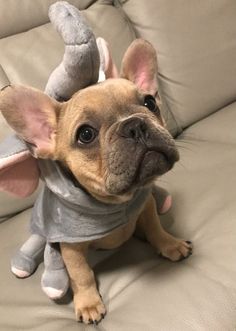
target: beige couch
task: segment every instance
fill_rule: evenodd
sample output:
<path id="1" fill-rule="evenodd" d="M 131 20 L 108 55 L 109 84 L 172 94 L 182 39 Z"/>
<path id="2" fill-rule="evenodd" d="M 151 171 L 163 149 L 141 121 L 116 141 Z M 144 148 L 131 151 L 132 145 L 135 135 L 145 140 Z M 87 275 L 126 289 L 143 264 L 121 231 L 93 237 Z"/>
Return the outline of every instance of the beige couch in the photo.
<path id="1" fill-rule="evenodd" d="M 236 130 L 236 0 L 201 0 L 197 1 L 181 0 L 177 1 L 169 0 L 99 0 L 69 0 L 84 11 L 97 36 L 102 36 L 109 41 L 118 66 L 125 50 L 133 39 L 140 36 L 152 42 L 158 51 L 160 92 L 163 104 L 163 110 L 169 129 L 175 137 L 181 153 L 181 160 L 172 172 L 163 177 L 160 183 L 171 191 L 174 202 L 172 210 L 163 219 L 163 223 L 173 234 L 193 240 L 194 252 L 192 257 L 179 263 L 172 263 L 157 257 L 147 244 L 133 239 L 120 249 L 112 252 L 91 253 L 91 264 L 95 266 L 100 288 L 108 310 L 108 315 L 96 329 L 110 331 L 232 331 L 236 329 Z M 74 321 L 73 305 L 70 300 L 70 296 L 58 304 L 50 301 L 43 293 L 40 287 L 40 279 L 43 268 L 42 264 L 31 278 L 23 280 L 16 279 L 10 272 L 10 258 L 28 235 L 29 218 L 34 197 L 26 200 L 19 200 L 2 193 L 0 197 L 0 303 L 0 331 L 33 330 L 57 331 L 94 330 L 93 326 L 84 326 Z M 48 22 L 47 9 L 54 0 L 0 0 L 0 88 L 9 83 L 27 84 L 43 89 L 49 74 L 60 61 L 63 51 L 63 45 L 58 35 Z M 10 131 L 0 118 L 0 140 Z"/>

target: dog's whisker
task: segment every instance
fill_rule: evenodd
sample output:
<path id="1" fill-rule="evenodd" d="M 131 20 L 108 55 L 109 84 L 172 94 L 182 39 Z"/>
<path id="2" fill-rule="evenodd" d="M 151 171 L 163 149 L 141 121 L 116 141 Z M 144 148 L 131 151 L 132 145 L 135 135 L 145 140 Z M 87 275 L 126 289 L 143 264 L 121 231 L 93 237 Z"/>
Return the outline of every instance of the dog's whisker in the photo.
<path id="1" fill-rule="evenodd" d="M 179 150 L 183 149 L 181 150 L 186 150 L 192 152 L 194 151 L 189 148 L 185 146 L 177 145 L 177 147 Z"/>
<path id="2" fill-rule="evenodd" d="M 169 182 L 160 178 L 159 177 L 156 181 L 157 184 L 161 183 L 165 184 L 169 184 Z"/>
<path id="3" fill-rule="evenodd" d="M 176 142 L 177 145 L 180 141 L 182 143 L 191 145 L 196 146 L 196 142 L 192 141 L 194 140 L 188 141 L 190 140 L 186 141 L 188 140 L 177 139 Z"/>
<path id="4" fill-rule="evenodd" d="M 187 171 L 187 169 L 185 165 L 181 162 L 179 160 L 179 165 L 185 170 Z"/>

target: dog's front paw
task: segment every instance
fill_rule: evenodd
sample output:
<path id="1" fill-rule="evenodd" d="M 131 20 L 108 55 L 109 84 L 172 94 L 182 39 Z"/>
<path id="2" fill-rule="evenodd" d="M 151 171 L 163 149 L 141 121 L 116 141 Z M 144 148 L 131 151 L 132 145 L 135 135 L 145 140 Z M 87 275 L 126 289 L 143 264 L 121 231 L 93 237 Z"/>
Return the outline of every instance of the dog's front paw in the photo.
<path id="1" fill-rule="evenodd" d="M 160 255 L 171 260 L 172 261 L 179 261 L 183 259 L 188 258 L 192 253 L 193 246 L 191 242 L 189 241 L 182 240 L 174 237 L 170 235 L 168 235 L 159 243 L 159 247 L 158 247 Z"/>
<path id="2" fill-rule="evenodd" d="M 76 318 L 78 322 L 83 322 L 86 324 L 95 324 L 97 325 L 104 317 L 106 313 L 106 309 L 100 296 L 97 290 L 93 288 L 89 288 L 89 289 L 80 290 L 74 297 L 74 301 Z"/>

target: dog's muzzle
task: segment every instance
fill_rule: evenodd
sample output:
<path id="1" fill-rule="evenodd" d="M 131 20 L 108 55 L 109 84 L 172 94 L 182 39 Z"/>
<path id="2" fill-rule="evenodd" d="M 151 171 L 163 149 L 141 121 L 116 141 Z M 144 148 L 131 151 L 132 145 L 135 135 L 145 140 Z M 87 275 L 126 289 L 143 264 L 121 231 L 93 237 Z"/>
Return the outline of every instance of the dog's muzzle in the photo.
<path id="1" fill-rule="evenodd" d="M 162 154 L 170 165 L 170 168 L 172 168 L 175 162 L 179 161 L 179 154 L 172 138 L 170 139 L 169 134 L 167 137 L 167 132 L 160 128 L 159 129 L 152 126 L 147 123 L 147 120 L 143 118 L 135 116 L 133 116 L 121 122 L 117 130 L 117 134 L 124 138 L 131 139 L 137 144 L 139 143 L 143 145 L 147 153 L 151 151 Z"/>
<path id="2" fill-rule="evenodd" d="M 127 192 L 135 186 L 141 186 L 170 170 L 179 159 L 179 154 L 173 139 L 167 131 L 161 126 L 148 117 L 134 115 L 117 123 L 115 128 L 111 134 L 109 141 L 107 163 L 108 174 L 106 182 L 107 190 L 111 193 L 115 194 Z"/>

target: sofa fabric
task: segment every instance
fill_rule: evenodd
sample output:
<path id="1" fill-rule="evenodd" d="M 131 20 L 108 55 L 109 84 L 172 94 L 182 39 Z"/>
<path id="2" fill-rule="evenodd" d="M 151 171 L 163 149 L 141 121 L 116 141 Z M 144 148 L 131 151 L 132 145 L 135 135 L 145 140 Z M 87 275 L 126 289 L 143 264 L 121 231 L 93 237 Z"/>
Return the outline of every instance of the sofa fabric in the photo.
<path id="1" fill-rule="evenodd" d="M 76 323 L 70 293 L 62 300 L 56 303 L 49 300 L 41 290 L 40 281 L 43 270 L 43 262 L 29 279 L 17 279 L 10 273 L 10 259 L 28 236 L 31 207 L 36 196 L 21 200 L 0 192 L 0 331 L 44 330 L 49 331 L 97 330 L 110 331 L 234 331 L 236 327 L 236 178 L 235 174 L 236 164 L 236 93 L 235 86 L 236 30 L 235 23 L 236 3 L 232 0 L 187 1 L 153 0 L 147 1 L 135 0 L 68 0 L 81 9 L 97 34 L 108 40 L 116 63 L 119 67 L 124 52 L 133 39 L 140 36 L 152 42 L 158 51 L 160 93 L 162 101 L 162 110 L 169 129 L 175 137 L 180 153 L 180 160 L 173 170 L 159 180 L 159 184 L 171 192 L 173 199 L 173 207 L 162 219 L 163 226 L 175 235 L 193 241 L 194 251 L 192 257 L 178 263 L 173 263 L 156 255 L 148 244 L 133 238 L 118 250 L 90 252 L 90 263 L 94 268 L 100 291 L 108 310 L 106 318 L 97 326 L 86 326 Z M 0 88 L 10 83 L 25 84 L 44 89 L 48 76 L 61 60 L 63 49 L 62 41 L 50 24 L 47 15 L 48 6 L 55 1 L 47 0 L 0 0 Z M 0 121 L 0 142 L 10 131 L 1 116 Z"/>

